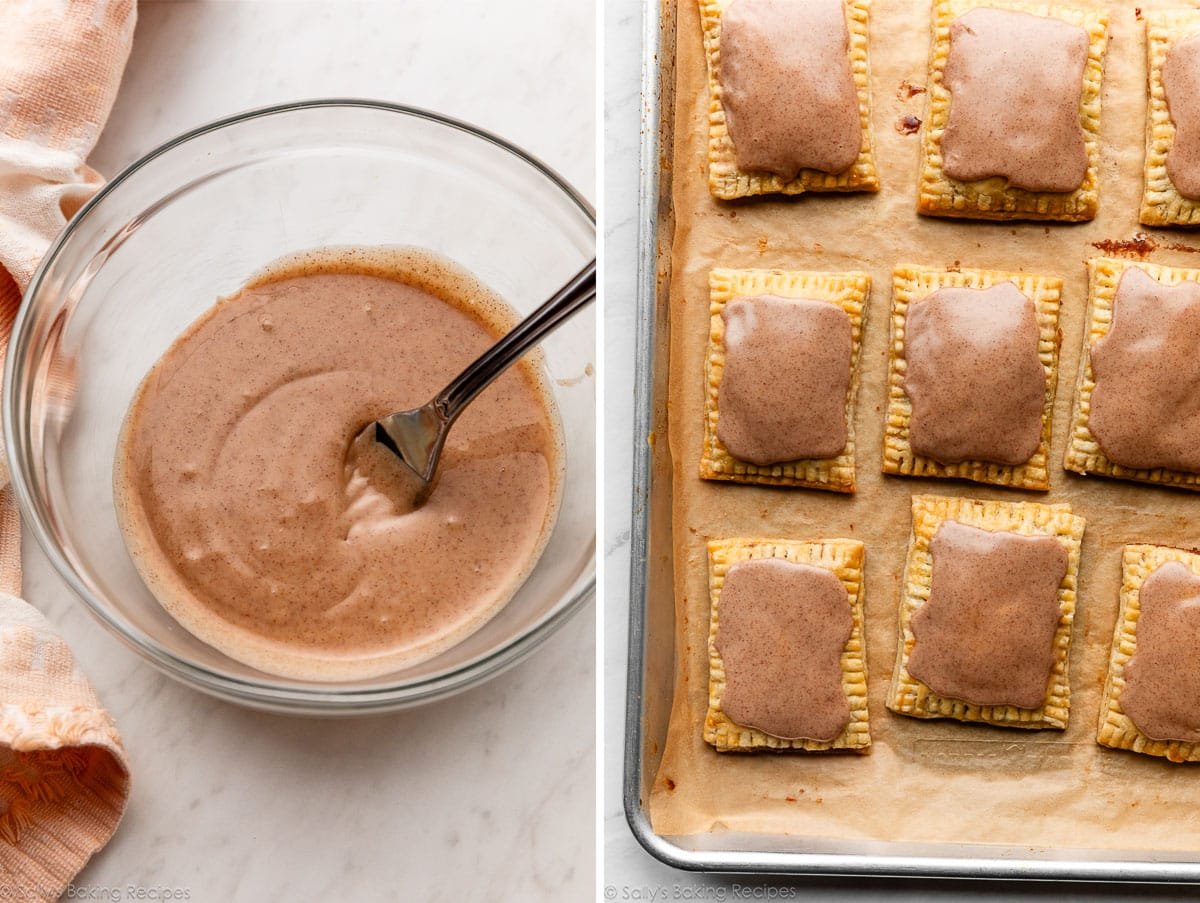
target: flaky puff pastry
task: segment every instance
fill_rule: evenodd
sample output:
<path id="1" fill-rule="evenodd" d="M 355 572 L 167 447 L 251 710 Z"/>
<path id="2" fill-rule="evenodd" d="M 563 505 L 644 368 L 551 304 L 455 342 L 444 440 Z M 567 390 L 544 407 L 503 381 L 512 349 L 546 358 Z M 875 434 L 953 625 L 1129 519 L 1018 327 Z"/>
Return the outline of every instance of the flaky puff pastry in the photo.
<path id="1" fill-rule="evenodd" d="M 934 0 L 932 16 L 932 37 L 929 64 L 927 113 L 922 140 L 922 155 L 918 191 L 918 211 L 925 215 L 994 220 L 1044 220 L 1083 221 L 1095 218 L 1099 202 L 1098 170 L 1103 59 L 1107 43 L 1107 17 L 1105 13 L 1016 0 Z M 949 119 L 952 96 L 944 77 L 950 50 L 950 25 L 954 20 L 977 6 L 1025 12 L 1044 17 L 1052 17 L 1084 28 L 1089 38 L 1089 53 L 1084 72 L 1080 103 L 1080 122 L 1084 132 L 1088 165 L 1082 185 L 1073 192 L 1039 192 L 1010 187 L 1002 176 L 964 183 L 944 174 L 941 141 Z"/>
<path id="2" fill-rule="evenodd" d="M 763 750 L 790 750 L 814 752 L 836 750 L 865 751 L 871 742 L 868 717 L 867 676 L 863 612 L 864 598 L 863 568 L 865 547 L 858 540 L 840 539 L 805 541 L 777 539 L 732 538 L 709 541 L 708 546 L 711 614 L 708 644 L 709 666 L 709 706 L 704 725 L 704 740 L 721 752 L 751 752 Z M 783 739 L 732 722 L 721 709 L 721 701 L 725 688 L 724 665 L 716 646 L 719 623 L 720 599 L 726 573 L 736 562 L 771 558 L 823 568 L 833 572 L 845 587 L 852 618 L 852 629 L 841 656 L 842 686 L 850 708 L 850 721 L 838 737 L 829 742 L 800 739 Z"/>
<path id="3" fill-rule="evenodd" d="M 1062 280 L 1055 277 L 969 269 L 952 271 L 902 264 L 894 271 L 888 375 L 888 395 L 882 469 L 884 473 L 923 477 L 955 478 L 1025 489 L 1044 490 L 1049 488 L 1049 459 L 1054 400 L 1058 379 L 1057 366 L 1059 345 L 1058 324 Z M 918 455 L 912 450 L 909 437 L 912 406 L 904 387 L 906 371 L 905 340 L 908 312 L 911 305 L 943 288 L 986 289 L 1009 280 L 1034 304 L 1039 331 L 1038 354 L 1046 373 L 1046 386 L 1041 441 L 1034 455 L 1021 465 L 1008 465 L 978 461 L 944 464 Z"/>
<path id="4" fill-rule="evenodd" d="M 1065 729 L 1068 723 L 1070 696 L 1068 665 L 1071 630 L 1076 603 L 1080 552 L 1085 520 L 1071 513 L 1069 506 L 918 495 L 912 497 L 912 527 L 899 608 L 897 661 L 886 705 L 894 712 L 920 718 L 949 718 L 1006 727 Z M 1010 532 L 1032 536 L 1053 536 L 1061 539 L 1068 551 L 1068 569 L 1059 589 L 1060 618 L 1054 636 L 1055 659 L 1043 704 L 1034 709 L 1007 705 L 981 706 L 964 701 L 940 696 L 908 672 L 908 661 L 916 640 L 910 625 L 916 612 L 928 601 L 932 584 L 932 557 L 930 544 L 940 525 L 948 520 L 994 532 Z"/>
<path id="5" fill-rule="evenodd" d="M 879 190 L 879 179 L 875 162 L 871 114 L 868 38 L 869 0 L 845 0 L 851 71 L 857 94 L 862 134 L 862 144 L 857 160 L 850 168 L 840 173 L 827 173 L 815 170 L 803 170 L 794 178 L 789 180 L 772 173 L 744 171 L 737 168 L 735 148 L 727 126 L 719 76 L 721 21 L 722 13 L 733 0 L 698 0 L 700 10 L 707 69 L 709 96 L 708 114 L 709 122 L 708 162 L 710 192 L 719 199 L 728 200 L 750 196 L 772 194 L 796 195 L 808 192 L 874 192 Z"/>
<path id="6" fill-rule="evenodd" d="M 867 298 L 870 291 L 870 277 L 864 273 L 825 273 L 775 270 L 738 270 L 721 268 L 710 273 L 710 333 L 705 364 L 705 422 L 700 474 L 703 479 L 824 489 L 840 492 L 853 492 L 855 488 L 855 444 L 853 411 L 858 385 L 858 366 Z M 852 329 L 851 379 L 846 401 L 847 443 L 840 454 L 832 458 L 800 460 L 760 466 L 733 457 L 718 439 L 719 391 L 725 365 L 724 324 L 722 313 L 726 304 L 735 299 L 763 295 L 826 301 L 842 308 L 850 318 Z"/>

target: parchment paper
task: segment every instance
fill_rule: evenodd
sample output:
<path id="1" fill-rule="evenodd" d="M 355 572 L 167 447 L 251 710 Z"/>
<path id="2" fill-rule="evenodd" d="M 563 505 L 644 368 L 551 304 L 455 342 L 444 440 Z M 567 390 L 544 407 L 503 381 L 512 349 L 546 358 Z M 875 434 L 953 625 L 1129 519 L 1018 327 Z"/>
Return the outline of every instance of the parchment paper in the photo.
<path id="1" fill-rule="evenodd" d="M 906 115 L 925 117 L 925 94 L 909 97 L 903 83 L 924 86 L 930 9 L 927 2 L 875 0 L 870 25 L 874 133 L 883 189 L 878 195 L 810 195 L 726 204 L 711 200 L 706 185 L 707 99 L 699 17 L 695 0 L 679 0 L 674 164 L 670 167 L 676 227 L 671 251 L 669 441 L 672 458 L 677 671 L 669 732 L 649 805 L 654 831 L 674 835 L 723 830 L 847 838 L 1165 851 L 1200 850 L 1200 769 L 1096 745 L 1098 705 L 1117 608 L 1121 545 L 1141 541 L 1195 548 L 1200 495 L 1066 473 L 1061 466 L 1083 333 L 1086 302 L 1086 260 L 1137 234 L 1146 96 L 1144 29 L 1131 3 L 1107 3 L 1111 26 L 1103 93 L 1100 215 L 1085 225 L 997 224 L 923 218 L 914 213 L 920 136 L 900 134 L 895 123 Z M 899 587 L 910 526 L 909 500 L 913 492 L 1068 503 L 1087 520 L 1070 663 L 1072 697 L 1069 729 L 1031 732 L 908 718 L 886 711 L 883 700 L 894 664 Z M 1063 339 L 1054 423 L 1050 493 L 1031 493 L 964 482 L 886 477 L 880 474 L 891 270 L 900 261 L 1056 274 L 1066 279 L 1060 325 Z M 727 536 L 862 539 L 866 545 L 866 605 L 872 746 L 870 755 L 719 754 L 701 740 L 707 701 L 707 538 Z M 704 394 L 703 364 L 709 321 L 707 274 L 713 266 L 869 271 L 874 279 L 864 335 L 861 386 L 856 409 L 858 493 L 850 498 L 817 491 L 764 488 L 699 480 Z M 1196 265 L 1200 235 L 1156 229 L 1150 260 Z"/>

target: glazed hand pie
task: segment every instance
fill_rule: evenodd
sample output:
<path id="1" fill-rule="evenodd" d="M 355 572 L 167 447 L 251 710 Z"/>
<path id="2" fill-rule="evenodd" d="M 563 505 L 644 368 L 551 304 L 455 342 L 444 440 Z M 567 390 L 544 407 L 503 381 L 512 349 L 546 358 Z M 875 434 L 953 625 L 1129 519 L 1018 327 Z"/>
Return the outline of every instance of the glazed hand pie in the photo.
<path id="1" fill-rule="evenodd" d="M 985 219 L 1091 220 L 1098 208 L 1098 150 L 1102 61 L 1107 39 L 1104 13 L 1017 2 L 988 3 L 977 0 L 937 0 L 934 5 L 927 120 L 923 139 L 918 210 L 928 215 Z"/>
<path id="2" fill-rule="evenodd" d="M 1088 326 L 1075 397 L 1072 429 L 1063 465 L 1071 471 L 1200 490 L 1200 356 L 1196 352 L 1200 328 L 1200 270 L 1105 258 L 1090 259 Z"/>
<path id="3" fill-rule="evenodd" d="M 890 710 L 919 718 L 951 718 L 1009 727 L 1066 729 L 1071 694 L 1067 666 L 1084 520 L 1065 506 L 914 495 L 912 502 L 913 523 L 900 604 L 898 658 L 887 702 Z"/>
<path id="4" fill-rule="evenodd" d="M 855 482 L 853 407 L 858 381 L 858 358 L 870 279 L 866 274 L 717 269 L 710 274 L 710 335 L 705 364 L 706 389 L 705 426 L 700 472 L 701 478 L 854 492 Z"/>
<path id="5" fill-rule="evenodd" d="M 879 183 L 874 159 L 871 127 L 867 41 L 869 0 L 699 0 L 709 80 L 709 183 L 712 194 L 721 199 L 776 193 L 878 191 Z"/>
<path id="6" fill-rule="evenodd" d="M 882 468 L 885 473 L 929 477 L 955 478 L 1043 491 L 1049 487 L 1048 465 L 1053 405 L 1057 381 L 1058 327 L 1061 280 L 1053 277 L 968 269 L 949 271 L 901 264 L 894 273 L 888 376 L 888 404 Z"/>
<path id="7" fill-rule="evenodd" d="M 1147 10 L 1145 17 L 1149 95 L 1146 127 L 1145 184 L 1140 213 L 1141 223 L 1154 226 L 1187 226 L 1200 224 L 1200 101 L 1200 9 Z"/>
<path id="8" fill-rule="evenodd" d="M 709 705 L 703 737 L 719 751 L 794 750 L 798 751 L 863 750 L 870 744 L 863 617 L 863 543 L 844 539 L 810 542 L 736 538 L 708 543 L 711 615 L 709 641 Z"/>
<path id="9" fill-rule="evenodd" d="M 1123 551 L 1120 608 L 1115 627 L 1098 726 L 1097 741 L 1104 746 L 1163 757 L 1175 762 L 1200 762 L 1200 554 L 1154 545 L 1129 545 Z"/>

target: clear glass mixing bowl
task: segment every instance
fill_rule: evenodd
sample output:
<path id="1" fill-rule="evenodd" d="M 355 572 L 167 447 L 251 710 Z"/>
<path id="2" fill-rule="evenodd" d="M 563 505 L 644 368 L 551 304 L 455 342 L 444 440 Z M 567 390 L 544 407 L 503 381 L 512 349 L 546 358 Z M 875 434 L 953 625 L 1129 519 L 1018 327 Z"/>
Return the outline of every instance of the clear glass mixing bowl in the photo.
<path id="1" fill-rule="evenodd" d="M 13 482 L 26 522 L 61 575 L 97 618 L 152 664 L 189 685 L 230 700 L 266 709 L 320 713 L 378 711 L 431 700 L 479 683 L 524 657 L 595 594 L 595 314 L 589 308 L 545 340 L 543 351 L 566 437 L 564 494 L 555 530 L 535 570 L 507 606 L 478 632 L 431 661 L 383 677 L 347 683 L 316 683 L 273 677 L 232 660 L 189 634 L 166 613 L 142 583 L 124 546 L 113 507 L 112 470 L 118 432 L 132 395 L 148 369 L 194 319 L 264 265 L 288 252 L 329 245 L 418 245 L 446 255 L 471 271 L 523 314 L 539 304 L 595 254 L 594 213 L 579 193 L 541 162 L 496 136 L 436 114 L 379 102 L 328 99 L 252 111 L 196 129 L 160 147 L 122 172 L 76 215 L 45 257 L 26 293 L 9 348 L 3 387 L 3 426 Z"/>

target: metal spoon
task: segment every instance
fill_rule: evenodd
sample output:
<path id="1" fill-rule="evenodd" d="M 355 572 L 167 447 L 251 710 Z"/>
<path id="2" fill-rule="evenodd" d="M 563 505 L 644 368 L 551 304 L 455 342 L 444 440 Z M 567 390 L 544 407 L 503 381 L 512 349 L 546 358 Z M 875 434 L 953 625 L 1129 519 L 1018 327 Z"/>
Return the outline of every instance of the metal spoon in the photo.
<path id="1" fill-rule="evenodd" d="M 466 406 L 511 365 L 549 333 L 596 297 L 596 263 L 594 259 L 555 294 L 465 369 L 444 389 L 426 404 L 418 408 L 391 414 L 367 425 L 355 440 L 357 445 L 373 434 L 374 440 L 394 453 L 416 483 L 416 505 L 423 503 L 433 488 L 439 461 L 449 429 Z"/>

